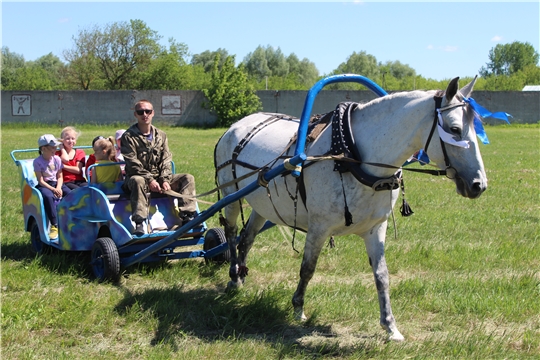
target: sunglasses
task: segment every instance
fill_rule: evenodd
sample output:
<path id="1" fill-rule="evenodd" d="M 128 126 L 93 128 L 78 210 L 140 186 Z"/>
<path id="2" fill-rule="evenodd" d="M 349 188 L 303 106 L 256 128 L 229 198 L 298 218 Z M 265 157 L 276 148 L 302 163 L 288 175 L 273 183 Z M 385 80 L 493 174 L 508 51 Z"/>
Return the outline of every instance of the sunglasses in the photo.
<path id="1" fill-rule="evenodd" d="M 144 113 L 149 114 L 150 114 L 154 111 L 151 109 L 144 109 L 142 110 L 136 110 L 134 111 L 138 114 L 136 115 L 143 115 Z"/>

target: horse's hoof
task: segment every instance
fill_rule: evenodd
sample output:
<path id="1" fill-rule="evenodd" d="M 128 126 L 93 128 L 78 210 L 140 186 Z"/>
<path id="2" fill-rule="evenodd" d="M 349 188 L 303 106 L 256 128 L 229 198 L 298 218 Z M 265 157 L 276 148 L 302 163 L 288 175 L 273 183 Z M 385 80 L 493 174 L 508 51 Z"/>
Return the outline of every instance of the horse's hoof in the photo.
<path id="1" fill-rule="evenodd" d="M 302 308 L 299 308 L 294 310 L 295 319 L 303 322 L 307 320 L 307 318 L 304 313 Z"/>
<path id="2" fill-rule="evenodd" d="M 397 342 L 401 342 L 405 340 L 404 336 L 398 331 L 397 330 L 394 332 L 389 334 L 388 340 L 391 341 Z"/>
<path id="3" fill-rule="evenodd" d="M 235 282 L 231 281 L 229 281 L 227 285 L 226 292 L 233 292 L 238 290 L 243 286 L 243 282 L 239 281 Z"/>

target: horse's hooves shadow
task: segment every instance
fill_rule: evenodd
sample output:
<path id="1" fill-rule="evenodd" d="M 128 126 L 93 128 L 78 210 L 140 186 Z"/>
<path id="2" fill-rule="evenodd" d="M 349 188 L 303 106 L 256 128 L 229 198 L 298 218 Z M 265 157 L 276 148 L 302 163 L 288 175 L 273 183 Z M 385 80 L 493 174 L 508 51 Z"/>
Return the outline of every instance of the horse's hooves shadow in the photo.
<path id="1" fill-rule="evenodd" d="M 292 354 L 303 353 L 343 355 L 357 351 L 359 346 L 366 346 L 367 342 L 364 336 L 355 336 L 356 341 L 352 341 L 349 337 L 343 341 L 342 334 L 333 330 L 331 325 L 317 324 L 316 315 L 306 322 L 295 321 L 292 317 L 292 306 L 284 305 L 281 295 L 267 294 L 263 291 L 254 295 L 233 296 L 222 289 L 185 289 L 183 284 L 164 289 L 151 289 L 135 294 L 126 289 L 124 299 L 118 303 L 115 309 L 121 316 L 134 312 L 143 312 L 154 317 L 159 323 L 151 344 L 167 344 L 175 350 L 180 351 L 177 341 L 181 334 L 189 334 L 209 343 L 229 338 L 242 339 L 252 339 L 270 343 L 283 353 L 281 357 Z"/>

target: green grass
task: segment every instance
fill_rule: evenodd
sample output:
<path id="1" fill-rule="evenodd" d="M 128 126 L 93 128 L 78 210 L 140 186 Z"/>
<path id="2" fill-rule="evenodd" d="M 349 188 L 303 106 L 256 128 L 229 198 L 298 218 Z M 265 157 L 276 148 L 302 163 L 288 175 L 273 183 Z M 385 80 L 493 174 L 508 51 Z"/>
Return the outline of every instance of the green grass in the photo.
<path id="1" fill-rule="evenodd" d="M 297 322 L 292 315 L 291 297 L 297 284 L 301 255 L 292 250 L 290 236 L 284 237 L 278 228 L 272 229 L 258 236 L 249 259 L 250 272 L 244 287 L 233 295 L 224 292 L 228 276 L 228 266 L 207 265 L 200 258 L 158 264 L 138 265 L 125 269 L 121 285 L 100 284 L 94 280 L 88 266 L 89 254 L 56 252 L 36 257 L 30 251 L 29 234 L 24 232 L 19 185 L 19 174 L 9 155 L 10 150 L 35 147 L 41 133 L 59 133 L 61 128 L 2 126 L 1 256 L 2 328 L 2 359 L 194 359 L 302 359 L 325 358 L 511 359 L 538 358 L 540 354 L 540 285 L 539 192 L 540 127 L 534 125 L 486 127 L 491 143 L 481 147 L 489 182 L 488 190 L 478 200 L 468 200 L 457 195 L 453 184 L 448 179 L 413 173 L 405 174 L 408 201 L 416 214 L 403 219 L 396 208 L 396 230 L 390 221 L 386 251 L 391 280 L 391 299 L 398 326 L 406 338 L 405 343 L 387 343 L 379 323 L 379 312 L 375 286 L 362 241 L 352 236 L 336 238 L 336 248 L 323 248 L 316 273 L 306 295 L 307 323 Z M 163 127 L 168 135 L 177 170 L 195 174 L 199 194 L 214 188 L 213 147 L 225 129 L 203 130 Z M 83 126 L 79 145 L 88 145 L 96 135 L 113 135 L 116 127 Z M 302 250 L 305 237 L 297 232 L 295 247 Z M 219 226 L 216 216 L 207 221 L 210 227 Z M 205 201 L 217 201 L 215 195 Z"/>

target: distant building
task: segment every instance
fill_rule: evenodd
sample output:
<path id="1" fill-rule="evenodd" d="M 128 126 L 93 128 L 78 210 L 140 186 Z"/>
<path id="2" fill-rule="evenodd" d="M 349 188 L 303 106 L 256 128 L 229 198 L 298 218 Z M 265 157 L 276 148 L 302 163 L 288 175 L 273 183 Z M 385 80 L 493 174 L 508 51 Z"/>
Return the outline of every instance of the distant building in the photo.
<path id="1" fill-rule="evenodd" d="M 527 85 L 521 90 L 524 91 L 540 91 L 540 85 Z"/>

